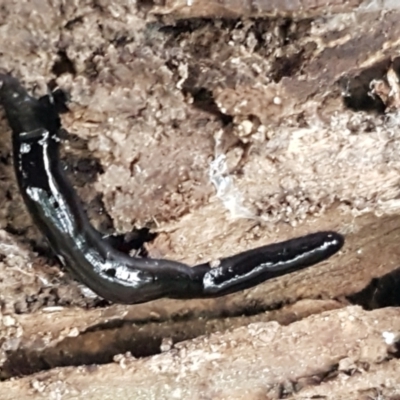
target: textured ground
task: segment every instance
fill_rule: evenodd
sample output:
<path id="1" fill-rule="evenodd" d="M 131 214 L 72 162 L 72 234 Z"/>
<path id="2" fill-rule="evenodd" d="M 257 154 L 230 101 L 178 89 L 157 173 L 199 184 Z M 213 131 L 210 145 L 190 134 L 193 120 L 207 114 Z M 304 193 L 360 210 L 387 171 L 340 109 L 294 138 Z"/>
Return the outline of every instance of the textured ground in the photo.
<path id="1" fill-rule="evenodd" d="M 224 334 L 213 334 L 176 345 L 173 350 L 167 350 L 162 354 L 145 359 L 137 360 L 128 355 L 116 357 L 112 365 L 57 369 L 15 381 L 5 382 L 0 387 L 1 399 L 55 398 L 70 399 L 85 398 L 108 399 L 188 399 L 316 399 L 399 399 L 400 394 L 399 361 L 396 357 L 398 350 L 393 344 L 400 329 L 400 313 L 398 309 L 385 309 L 367 313 L 356 307 L 349 307 L 341 310 L 319 314 L 284 327 L 275 322 L 251 324 Z M 149 385 L 149 375 L 156 377 Z"/>
<path id="2" fill-rule="evenodd" d="M 10 134 L 4 118 L 0 120 L 0 200 L 1 378 L 25 377 L 0 383 L 0 397 L 87 398 L 124 398 L 136 388 L 135 398 L 164 398 L 271 398 L 394 399 L 399 397 L 397 337 L 399 318 L 396 308 L 369 312 L 347 306 L 352 301 L 369 308 L 398 304 L 396 272 L 399 265 L 400 208 L 399 189 L 400 153 L 398 59 L 400 29 L 396 7 L 388 1 L 387 12 L 374 12 L 375 3 L 328 1 L 332 16 L 321 16 L 321 2 L 279 2 L 278 15 L 271 18 L 269 10 L 245 10 L 246 3 L 220 2 L 217 16 L 236 10 L 235 19 L 181 19 L 203 15 L 195 1 L 192 8 L 172 1 L 161 4 L 104 1 L 45 1 L 25 2 L 4 0 L 0 9 L 0 67 L 21 79 L 36 94 L 44 94 L 47 84 L 60 86 L 71 94 L 70 113 L 63 116 L 63 124 L 70 134 L 64 148 L 70 176 L 84 201 L 93 223 L 105 232 L 131 232 L 142 227 L 156 234 L 145 246 L 149 254 L 194 263 L 228 255 L 250 248 L 325 228 L 346 234 L 346 247 L 332 259 L 313 268 L 272 281 L 245 292 L 213 300 L 180 302 L 165 300 L 134 306 L 108 305 L 64 274 L 29 219 L 16 187 L 11 160 Z M 136 357 L 152 356 L 162 350 L 162 355 L 137 360 L 116 355 L 129 352 Z M 225 330 L 181 344 L 169 351 L 174 343 Z M 270 348 L 286 356 L 271 358 Z"/>

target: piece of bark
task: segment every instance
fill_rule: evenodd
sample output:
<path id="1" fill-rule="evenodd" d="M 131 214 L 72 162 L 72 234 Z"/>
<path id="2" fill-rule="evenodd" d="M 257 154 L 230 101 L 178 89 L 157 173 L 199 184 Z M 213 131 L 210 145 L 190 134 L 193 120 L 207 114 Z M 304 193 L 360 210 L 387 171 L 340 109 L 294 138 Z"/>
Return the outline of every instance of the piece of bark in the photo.
<path id="1" fill-rule="evenodd" d="M 137 322 L 137 316 L 131 317 L 121 306 L 119 312 L 114 307 L 106 311 L 95 310 L 84 313 L 81 309 L 69 309 L 50 312 L 41 312 L 28 316 L 5 316 L 3 320 L 3 336 L 7 331 L 7 336 L 2 345 L 4 353 L 0 378 L 5 379 L 15 376 L 31 374 L 38 371 L 65 365 L 102 364 L 111 362 L 116 354 L 129 352 L 136 357 L 144 357 L 160 353 L 166 346 L 170 347 L 175 343 L 207 334 L 260 321 L 277 321 L 283 324 L 289 324 L 310 315 L 337 308 L 343 307 L 342 303 L 331 300 L 304 300 L 280 309 L 251 316 L 216 318 L 194 318 L 179 320 L 153 321 L 146 318 L 145 323 Z"/>
<path id="2" fill-rule="evenodd" d="M 0 397 L 4 399 L 51 398 L 58 395 L 64 400 L 81 398 L 114 399 L 132 398 L 139 399 L 203 398 L 222 399 L 277 399 L 281 398 L 310 399 L 321 395 L 326 399 L 359 399 L 377 388 L 382 396 L 396 395 L 400 383 L 396 344 L 400 330 L 400 310 L 391 308 L 366 312 L 356 306 L 311 316 L 288 326 L 282 326 L 275 322 L 253 324 L 223 333 L 217 333 L 178 344 L 173 349 L 152 358 L 136 360 L 124 355 L 115 359 L 116 363 L 105 366 L 56 369 L 29 377 L 0 384 Z"/>

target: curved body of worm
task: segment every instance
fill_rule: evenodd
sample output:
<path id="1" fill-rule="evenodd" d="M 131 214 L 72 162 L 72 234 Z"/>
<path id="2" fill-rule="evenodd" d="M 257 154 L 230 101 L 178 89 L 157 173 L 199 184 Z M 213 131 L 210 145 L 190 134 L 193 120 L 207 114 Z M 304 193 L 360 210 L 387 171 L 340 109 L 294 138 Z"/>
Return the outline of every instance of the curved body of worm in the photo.
<path id="1" fill-rule="evenodd" d="M 60 139 L 58 135 L 61 125 L 56 106 L 48 96 L 38 99 L 31 97 L 18 80 L 8 75 L 0 74 L 0 103 L 3 107 L 12 132 L 14 164 L 19 187 L 28 210 L 34 222 L 48 241 L 50 246 L 67 270 L 98 295 L 110 301 L 127 304 L 144 302 L 163 297 L 178 298 L 197 298 L 216 297 L 251 287 L 271 278 L 304 268 L 317 263 L 331 256 L 342 247 L 344 240 L 340 234 L 333 232 L 318 232 L 284 242 L 270 245 L 243 252 L 231 257 L 221 259 L 218 266 L 213 268 L 207 263 L 192 267 L 170 260 L 132 257 L 113 248 L 90 223 L 74 190 L 66 178 L 60 163 L 59 154 Z"/>

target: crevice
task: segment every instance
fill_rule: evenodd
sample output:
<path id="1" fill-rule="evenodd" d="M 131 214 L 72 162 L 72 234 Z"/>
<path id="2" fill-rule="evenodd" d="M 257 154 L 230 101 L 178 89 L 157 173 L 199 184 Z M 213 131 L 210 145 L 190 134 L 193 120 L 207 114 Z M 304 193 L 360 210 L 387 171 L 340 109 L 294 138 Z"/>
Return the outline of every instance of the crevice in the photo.
<path id="1" fill-rule="evenodd" d="M 193 106 L 196 108 L 206 112 L 219 118 L 224 126 L 230 125 L 233 121 L 233 117 L 227 114 L 222 113 L 219 108 L 214 99 L 211 91 L 203 87 L 200 88 L 196 87 L 191 87 L 189 83 L 191 78 L 188 78 L 183 87 L 183 93 L 187 95 L 189 92 L 193 99 Z"/>
<path id="2" fill-rule="evenodd" d="M 20 348 L 14 351 L 8 351 L 0 373 L 0 379 L 8 379 L 16 376 L 27 375 L 41 371 L 63 366 L 74 366 L 94 364 L 106 364 L 112 362 L 115 356 L 119 354 L 131 353 L 135 358 L 152 356 L 160 353 L 166 338 L 168 338 L 168 349 L 176 343 L 193 339 L 197 337 L 249 325 L 250 323 L 276 321 L 283 327 L 308 316 L 310 314 L 294 313 L 288 309 L 276 309 L 277 313 L 265 313 L 265 307 L 258 314 L 250 316 L 244 316 L 242 310 L 236 308 L 229 313 L 213 310 L 172 315 L 162 320 L 158 317 L 149 315 L 148 320 L 140 320 L 113 319 L 91 326 L 77 336 L 71 337 L 61 337 L 61 341 L 54 345 L 42 343 L 38 337 L 34 346 L 31 342 L 26 348 Z M 323 373 L 323 379 L 327 377 L 329 373 Z M 318 311 L 309 313 L 313 314 Z"/>
<path id="3" fill-rule="evenodd" d="M 84 17 L 80 15 L 72 19 L 65 24 L 64 27 L 67 30 L 72 30 L 75 25 L 78 25 L 83 23 L 84 21 Z"/>
<path id="4" fill-rule="evenodd" d="M 76 337 L 68 337 L 55 346 L 37 350 L 27 349 L 20 349 L 16 351 L 7 353 L 7 359 L 1 368 L 0 379 L 8 379 L 12 377 L 32 374 L 40 371 L 63 366 L 77 366 L 86 364 L 104 364 L 112 362 L 115 355 L 129 352 L 136 358 L 154 355 L 161 352 L 160 346 L 165 337 L 171 338 L 171 342 L 175 343 L 196 337 L 208 332 L 214 332 L 216 328 L 207 328 L 207 321 L 199 319 L 189 324 L 185 322 L 175 322 L 136 324 L 129 322 L 124 322 L 119 326 L 108 329 L 100 329 L 88 331 Z M 213 323 L 218 326 L 218 321 Z"/>
<path id="5" fill-rule="evenodd" d="M 188 19 L 182 19 L 178 20 L 173 24 L 166 24 L 160 28 L 160 32 L 169 35 L 172 40 L 174 41 L 179 39 L 181 35 L 191 34 L 196 31 L 206 27 L 214 28 L 216 26 L 216 21 L 210 18 L 190 18 Z M 217 22 L 219 26 L 220 24 L 220 29 L 224 29 L 228 28 L 230 29 L 234 28 L 236 24 L 241 22 L 240 19 L 221 19 Z"/>
<path id="6" fill-rule="evenodd" d="M 151 232 L 149 228 L 143 228 L 139 229 L 134 229 L 133 231 L 123 234 L 116 235 L 114 234 L 103 238 L 110 243 L 112 247 L 123 253 L 129 254 L 133 251 L 135 251 L 135 255 L 139 255 L 142 257 L 146 257 L 149 255 L 147 249 L 144 247 L 146 243 L 150 243 L 156 239 L 158 235 L 157 233 Z"/>
<path id="7" fill-rule="evenodd" d="M 136 3 L 138 11 L 141 11 L 146 13 L 152 10 L 154 6 L 158 5 L 162 5 L 163 2 L 159 0 L 138 0 Z"/>
<path id="8" fill-rule="evenodd" d="M 1 368 L 0 379 L 9 379 L 13 377 L 32 374 L 41 371 L 63 366 L 74 366 L 94 364 L 104 364 L 112 362 L 115 355 L 122 354 L 129 352 L 136 358 L 160 354 L 163 341 L 168 338 L 170 347 L 176 343 L 195 338 L 200 336 L 248 325 L 254 322 L 266 322 L 271 319 L 264 312 L 256 316 L 250 317 L 239 316 L 227 318 L 223 317 L 217 318 L 202 318 L 198 317 L 189 321 L 174 321 L 133 323 L 132 321 L 120 320 L 111 321 L 107 324 L 103 324 L 92 327 L 75 337 L 68 337 L 52 347 L 23 348 L 7 352 L 7 358 Z"/>
<path id="9" fill-rule="evenodd" d="M 65 73 L 69 73 L 73 75 L 76 75 L 76 69 L 72 60 L 68 57 L 67 53 L 63 50 L 59 50 L 57 54 L 57 59 L 53 65 L 51 69 L 51 71 L 54 75 L 59 76 Z"/>
<path id="10" fill-rule="evenodd" d="M 271 77 L 275 83 L 279 83 L 284 77 L 289 77 L 297 74 L 297 73 L 301 74 L 301 67 L 305 61 L 305 54 L 303 50 L 300 50 L 297 54 L 293 54 L 288 56 L 283 56 L 276 59 L 272 68 L 272 72 Z"/>
<path id="11" fill-rule="evenodd" d="M 387 307 L 395 307 L 400 306 L 400 268 L 398 268 L 378 278 L 373 278 L 369 284 L 365 288 L 358 292 L 347 297 L 347 299 L 353 304 L 361 305 L 365 310 L 372 310 Z"/>
<path id="12" fill-rule="evenodd" d="M 386 81 L 386 73 L 391 63 L 391 59 L 386 59 L 362 71 L 356 75 L 347 75 L 342 77 L 338 82 L 343 94 L 343 102 L 346 107 L 354 111 L 367 111 L 369 112 L 374 111 L 380 114 L 384 113 L 386 107 L 382 100 L 377 96 L 373 95 L 371 92 L 371 83 L 375 80 L 382 80 Z"/>

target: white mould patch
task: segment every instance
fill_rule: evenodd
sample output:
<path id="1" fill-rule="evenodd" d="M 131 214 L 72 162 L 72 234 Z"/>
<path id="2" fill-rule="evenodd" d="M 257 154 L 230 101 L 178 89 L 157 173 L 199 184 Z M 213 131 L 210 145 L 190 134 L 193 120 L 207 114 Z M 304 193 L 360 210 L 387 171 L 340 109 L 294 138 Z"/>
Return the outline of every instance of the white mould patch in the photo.
<path id="1" fill-rule="evenodd" d="M 228 173 L 228 168 L 225 154 L 220 154 L 210 163 L 209 176 L 211 182 L 216 189 L 216 195 L 223 203 L 225 207 L 229 212 L 232 218 L 246 218 L 253 219 L 255 216 L 250 210 L 243 205 L 243 196 L 235 186 L 232 178 Z"/>

